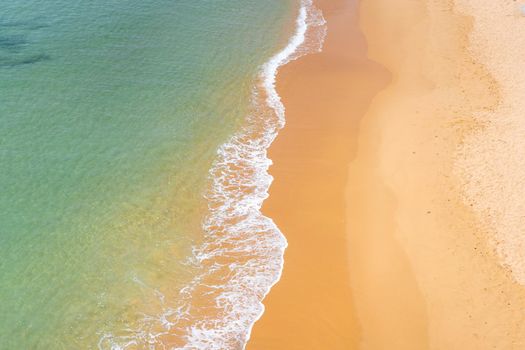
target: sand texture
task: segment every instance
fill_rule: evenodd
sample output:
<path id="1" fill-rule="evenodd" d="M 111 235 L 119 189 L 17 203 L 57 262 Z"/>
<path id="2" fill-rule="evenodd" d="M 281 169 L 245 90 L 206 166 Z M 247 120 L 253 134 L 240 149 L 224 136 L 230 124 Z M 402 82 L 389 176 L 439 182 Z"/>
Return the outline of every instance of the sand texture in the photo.
<path id="1" fill-rule="evenodd" d="M 503 92 L 483 57 L 472 49 L 476 44 L 470 41 L 479 15 L 448 1 L 364 0 L 361 9 L 361 23 L 368 40 L 370 57 L 385 66 L 393 75 L 392 84 L 377 96 L 362 123 L 357 159 L 351 164 L 348 185 L 348 222 L 350 261 L 356 308 L 362 328 L 361 349 L 525 349 L 524 291 L 501 264 L 492 244 L 493 228 L 480 219 L 474 204 L 465 200 L 464 174 L 458 175 L 458 162 L 472 136 L 486 129 L 483 121 L 475 116 L 492 113 L 499 104 Z M 482 167 L 468 169 L 471 179 Z M 395 244 L 399 245 L 404 254 L 393 253 Z M 506 201 L 502 196 L 494 202 Z M 477 173 L 478 180 L 486 175 Z M 412 295 L 406 295 L 410 285 Z M 480 190 L 488 194 L 495 191 Z"/>
<path id="2" fill-rule="evenodd" d="M 485 1 L 457 0 L 457 10 L 474 17 L 472 30 L 469 36 L 469 50 L 487 69 L 497 84 L 499 101 L 488 110 L 472 110 L 471 117 L 481 126 L 465 138 L 465 142 L 460 151 L 457 169 L 464 182 L 466 200 L 471 203 L 478 216 L 491 230 L 493 234 L 492 238 L 503 264 L 511 270 L 516 280 L 525 286 L 525 100 L 525 71 L 523 67 L 525 60 L 525 17 L 520 12 L 520 3 L 513 1 Z"/>

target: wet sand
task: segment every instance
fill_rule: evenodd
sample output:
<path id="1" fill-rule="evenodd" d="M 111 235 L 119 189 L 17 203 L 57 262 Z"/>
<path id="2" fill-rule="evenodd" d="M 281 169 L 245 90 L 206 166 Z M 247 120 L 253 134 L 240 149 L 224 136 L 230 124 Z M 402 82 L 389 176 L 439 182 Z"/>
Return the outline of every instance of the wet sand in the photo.
<path id="1" fill-rule="evenodd" d="M 269 156 L 275 163 L 270 170 L 275 179 L 270 190 L 270 198 L 264 203 L 263 212 L 274 220 L 289 241 L 282 278 L 273 289 L 265 301 L 266 310 L 262 318 L 255 325 L 247 349 L 258 350 L 287 349 L 354 349 L 359 339 L 359 331 L 350 283 L 348 252 L 348 239 L 345 223 L 345 191 L 349 162 L 355 155 L 359 122 L 375 94 L 387 84 L 390 78 L 387 71 L 367 58 L 364 38 L 358 27 L 356 1 L 338 0 L 316 1 L 328 23 L 328 33 L 322 53 L 304 57 L 282 68 L 278 77 L 278 90 L 286 107 L 287 124 L 270 149 Z"/>
<path id="2" fill-rule="evenodd" d="M 279 89 L 287 109 L 287 125 L 270 150 L 275 180 L 264 208 L 265 214 L 273 218 L 289 241 L 282 280 L 273 289 L 265 301 L 266 311 L 253 330 L 248 350 L 309 349 L 421 350 L 426 349 L 525 349 L 525 293 L 501 258 L 493 244 L 494 229 L 481 219 L 476 203 L 465 195 L 465 169 L 458 171 L 458 159 L 465 157 L 464 144 L 486 127 L 477 114 L 495 112 L 502 99 L 501 84 L 469 41 L 478 15 L 465 5 L 459 8 L 450 0 L 364 0 L 357 4 L 350 0 L 318 1 L 328 21 L 328 36 L 323 53 L 306 57 L 283 68 L 279 76 Z"/>

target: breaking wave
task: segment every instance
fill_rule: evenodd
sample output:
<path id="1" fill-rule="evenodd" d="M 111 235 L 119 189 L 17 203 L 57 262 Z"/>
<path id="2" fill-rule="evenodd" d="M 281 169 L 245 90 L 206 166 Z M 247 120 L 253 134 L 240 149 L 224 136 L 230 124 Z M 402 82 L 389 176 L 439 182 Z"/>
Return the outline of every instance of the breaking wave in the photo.
<path id="1" fill-rule="evenodd" d="M 280 67 L 306 54 L 320 51 L 326 34 L 326 23 L 320 11 L 313 5 L 312 0 L 301 0 L 295 31 L 285 48 L 272 57 L 262 66 L 253 90 L 251 108 L 242 128 L 218 149 L 216 160 L 210 170 L 210 186 L 205 196 L 208 202 L 208 214 L 203 223 L 204 242 L 195 248 L 190 263 L 198 272 L 189 284 L 180 291 L 177 297 L 177 307 L 165 307 L 160 315 L 144 317 L 138 329 L 126 330 L 123 335 L 105 334 L 100 338 L 99 349 L 171 349 L 194 350 L 231 350 L 244 349 L 254 324 L 264 313 L 263 300 L 273 286 L 280 278 L 284 262 L 283 257 L 288 242 L 272 220 L 261 213 L 261 208 L 273 179 L 268 170 L 272 162 L 267 156 L 268 149 L 285 123 L 285 109 L 275 86 L 277 73 Z M 165 296 L 156 291 L 161 304 L 165 304 Z"/>

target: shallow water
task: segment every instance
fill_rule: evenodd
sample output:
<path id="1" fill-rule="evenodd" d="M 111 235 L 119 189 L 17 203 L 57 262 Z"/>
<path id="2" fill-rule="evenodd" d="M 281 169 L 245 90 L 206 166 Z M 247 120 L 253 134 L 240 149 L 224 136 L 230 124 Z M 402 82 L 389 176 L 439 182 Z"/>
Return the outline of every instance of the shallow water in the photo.
<path id="1" fill-rule="evenodd" d="M 286 43 L 292 31 L 297 9 L 297 1 L 267 0 L 200 1 L 188 0 L 95 0 L 87 2 L 16 0 L 1 5 L 0 14 L 0 312 L 0 342 L 5 349 L 91 349 L 112 347 L 104 338 L 107 334 L 118 335 L 124 329 L 140 329 L 136 324 L 177 302 L 164 298 L 179 295 L 179 290 L 195 277 L 195 267 L 187 262 L 193 247 L 204 239 L 202 223 L 207 213 L 205 194 L 209 185 L 208 174 L 220 145 L 241 128 L 252 101 L 253 86 L 261 65 Z M 132 346 L 147 349 L 147 340 L 140 343 Z"/>

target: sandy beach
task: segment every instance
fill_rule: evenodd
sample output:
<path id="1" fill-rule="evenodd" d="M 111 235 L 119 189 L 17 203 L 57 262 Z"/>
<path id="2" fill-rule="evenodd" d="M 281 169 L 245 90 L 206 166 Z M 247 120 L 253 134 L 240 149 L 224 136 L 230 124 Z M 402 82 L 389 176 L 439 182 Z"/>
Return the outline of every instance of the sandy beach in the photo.
<path id="1" fill-rule="evenodd" d="M 295 349 L 525 349 L 525 302 L 522 225 L 523 170 L 519 170 L 523 123 L 519 117 L 524 81 L 522 70 L 511 72 L 521 64 L 523 34 L 514 42 L 512 38 L 525 29 L 516 2 L 500 5 L 487 1 L 477 6 L 471 1 L 403 0 L 317 1 L 329 24 L 324 52 L 295 61 L 282 69 L 277 85 L 287 109 L 287 125 L 270 150 L 275 180 L 264 208 L 265 214 L 273 218 L 289 241 L 282 278 L 265 300 L 266 312 L 254 328 L 248 350 Z"/>
<path id="2" fill-rule="evenodd" d="M 370 57 L 385 66 L 394 76 L 392 84 L 377 96 L 362 123 L 358 155 L 350 167 L 348 183 L 348 203 L 348 222 L 350 262 L 355 300 L 363 329 L 362 344 L 364 349 L 519 349 L 525 346 L 523 335 L 525 327 L 521 314 L 524 304 L 524 292 L 501 263 L 491 242 L 493 231 L 480 220 L 471 203 L 465 200 L 464 180 L 458 176 L 457 163 L 466 139 L 483 127 L 474 113 L 491 111 L 498 103 L 500 84 L 487 69 L 482 59 L 473 52 L 470 36 L 477 19 L 467 12 L 459 13 L 457 3 L 438 1 L 403 1 L 397 2 L 364 0 L 361 10 L 363 27 L 368 39 Z M 392 254 L 394 245 L 400 248 L 399 254 Z M 482 170 L 471 168 L 470 172 L 474 174 Z M 413 296 L 407 297 L 408 286 Z M 359 273 L 368 268 L 368 274 Z"/>

